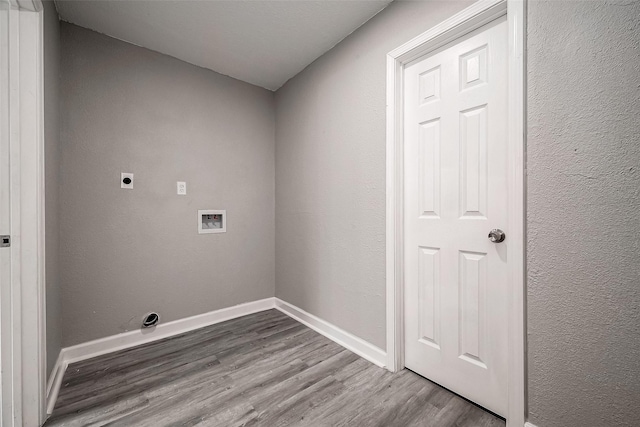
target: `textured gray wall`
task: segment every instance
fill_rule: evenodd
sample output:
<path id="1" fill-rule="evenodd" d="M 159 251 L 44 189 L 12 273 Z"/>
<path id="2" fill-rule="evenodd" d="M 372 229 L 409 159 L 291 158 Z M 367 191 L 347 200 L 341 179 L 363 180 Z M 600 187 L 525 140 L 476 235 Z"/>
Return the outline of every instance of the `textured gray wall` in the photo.
<path id="1" fill-rule="evenodd" d="M 61 28 L 62 47 L 61 164 L 61 268 L 63 312 L 63 342 L 66 346 L 138 328 L 145 312 L 157 310 L 165 322 L 274 295 L 274 93 L 186 63 L 64 22 Z M 227 234 L 197 235 L 196 218 L 197 209 L 226 209 L 228 216 Z M 134 190 L 120 189 L 120 172 L 134 172 Z M 175 195 L 178 180 L 187 182 L 188 196 Z"/>
<path id="2" fill-rule="evenodd" d="M 57 12 L 53 1 L 48 0 L 43 2 L 44 6 L 44 127 L 45 149 L 45 186 L 46 278 L 46 298 L 47 374 L 51 372 L 60 351 L 62 335 L 61 328 L 61 315 L 59 269 L 59 183 L 60 179 L 59 102 L 60 46 L 60 25 Z"/>
<path id="3" fill-rule="evenodd" d="M 637 260 L 640 248 L 640 141 L 638 137 L 640 56 L 640 2 L 529 2 L 529 58 L 528 223 L 529 407 L 532 421 L 540 426 L 640 425 L 640 364 L 640 310 L 640 268 Z M 379 346 L 384 347 L 384 305 L 385 53 L 469 4 L 465 3 L 422 3 L 400 2 L 393 4 L 289 82 L 276 93 L 276 207 L 276 295 Z"/>
<path id="4" fill-rule="evenodd" d="M 385 348 L 385 158 L 386 53 L 468 6 L 471 2 L 395 2 L 279 89 L 276 94 L 276 207 L 276 296 L 326 320 L 380 347 Z"/>
<path id="5" fill-rule="evenodd" d="M 605 2 L 601 1 L 530 1 L 529 5 L 528 70 L 528 249 L 529 408 L 531 421 L 540 427 L 563 426 L 640 426 L 640 41 L 640 1 Z"/>

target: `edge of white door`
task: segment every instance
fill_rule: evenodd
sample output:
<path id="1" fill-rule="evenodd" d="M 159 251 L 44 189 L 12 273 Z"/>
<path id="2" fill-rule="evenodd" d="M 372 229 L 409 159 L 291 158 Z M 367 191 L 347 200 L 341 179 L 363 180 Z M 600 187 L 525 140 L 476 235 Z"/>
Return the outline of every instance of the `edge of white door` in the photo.
<path id="1" fill-rule="evenodd" d="M 480 0 L 447 20 L 387 54 L 387 96 L 386 233 L 387 249 L 386 253 L 387 345 L 387 370 L 396 371 L 404 368 L 403 293 L 404 286 L 403 269 L 404 264 L 403 247 L 403 180 L 404 176 L 403 159 L 403 69 L 406 64 L 439 48 L 505 15 L 508 22 L 508 106 L 509 110 L 508 125 L 509 150 L 508 155 L 508 187 L 510 244 L 508 249 L 509 303 L 508 362 L 509 367 L 507 427 L 524 426 L 526 416 L 525 403 L 525 267 L 524 248 L 525 226 L 525 48 L 525 0 Z"/>

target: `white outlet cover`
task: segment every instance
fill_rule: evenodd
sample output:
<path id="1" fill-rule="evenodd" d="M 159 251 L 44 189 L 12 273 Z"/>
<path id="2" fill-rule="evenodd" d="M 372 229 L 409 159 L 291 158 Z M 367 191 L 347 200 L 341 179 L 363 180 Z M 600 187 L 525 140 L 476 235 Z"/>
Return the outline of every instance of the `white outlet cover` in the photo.
<path id="1" fill-rule="evenodd" d="M 186 182 L 182 182 L 178 181 L 177 184 L 177 194 L 180 195 L 187 195 Z"/>
<path id="2" fill-rule="evenodd" d="M 133 189 L 133 181 L 134 177 L 133 173 L 121 173 L 121 179 L 120 177 L 121 187 L 123 189 Z M 128 178 L 132 181 L 128 184 L 125 184 L 124 181 L 125 178 Z"/>

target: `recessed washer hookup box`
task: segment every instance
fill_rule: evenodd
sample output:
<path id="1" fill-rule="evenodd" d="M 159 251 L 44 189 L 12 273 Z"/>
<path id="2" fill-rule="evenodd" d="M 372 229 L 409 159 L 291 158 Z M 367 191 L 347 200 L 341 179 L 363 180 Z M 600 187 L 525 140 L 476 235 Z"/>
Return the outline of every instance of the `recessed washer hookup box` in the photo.
<path id="1" fill-rule="evenodd" d="M 198 210 L 198 234 L 222 233 L 226 232 L 226 223 L 227 221 L 226 210 Z"/>

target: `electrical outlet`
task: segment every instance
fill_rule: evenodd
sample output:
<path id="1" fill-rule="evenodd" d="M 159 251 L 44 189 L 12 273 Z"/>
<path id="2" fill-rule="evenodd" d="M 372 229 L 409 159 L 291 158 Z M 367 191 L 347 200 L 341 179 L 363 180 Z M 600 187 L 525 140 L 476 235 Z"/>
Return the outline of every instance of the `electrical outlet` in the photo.
<path id="1" fill-rule="evenodd" d="M 133 173 L 121 173 L 121 188 L 124 189 L 133 189 Z"/>
<path id="2" fill-rule="evenodd" d="M 180 195 L 185 195 L 187 194 L 186 183 L 187 182 L 177 182 L 177 194 Z"/>

